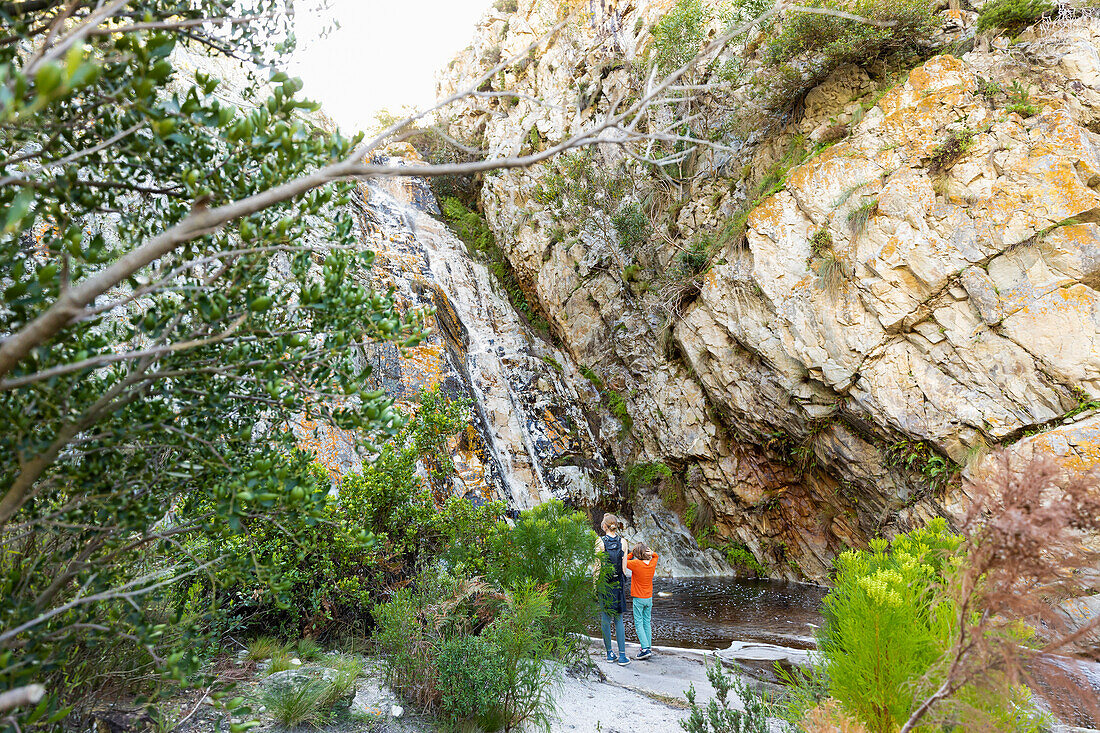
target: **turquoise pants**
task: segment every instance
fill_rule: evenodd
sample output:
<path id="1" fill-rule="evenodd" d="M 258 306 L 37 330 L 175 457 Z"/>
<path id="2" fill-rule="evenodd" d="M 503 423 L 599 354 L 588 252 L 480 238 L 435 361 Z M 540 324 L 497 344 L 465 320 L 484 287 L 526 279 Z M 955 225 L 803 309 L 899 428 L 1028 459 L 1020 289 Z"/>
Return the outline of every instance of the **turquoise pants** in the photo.
<path id="1" fill-rule="evenodd" d="M 653 603 L 652 598 L 640 598 L 634 597 L 632 601 L 634 624 L 640 647 L 643 649 L 650 649 L 652 640 L 652 631 L 651 627 L 652 607 Z"/>

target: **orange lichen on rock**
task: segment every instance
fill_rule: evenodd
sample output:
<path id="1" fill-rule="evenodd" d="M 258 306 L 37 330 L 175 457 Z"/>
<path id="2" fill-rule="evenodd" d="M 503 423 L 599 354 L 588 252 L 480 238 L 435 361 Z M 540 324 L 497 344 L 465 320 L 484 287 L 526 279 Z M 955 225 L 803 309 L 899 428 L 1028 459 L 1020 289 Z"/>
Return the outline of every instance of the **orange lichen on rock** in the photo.
<path id="1" fill-rule="evenodd" d="M 357 443 L 355 434 L 302 415 L 292 427 L 292 431 L 296 436 L 299 447 L 314 454 L 318 462 L 324 466 L 332 477 L 337 482 L 347 473 L 357 467 L 358 459 L 354 452 Z"/>

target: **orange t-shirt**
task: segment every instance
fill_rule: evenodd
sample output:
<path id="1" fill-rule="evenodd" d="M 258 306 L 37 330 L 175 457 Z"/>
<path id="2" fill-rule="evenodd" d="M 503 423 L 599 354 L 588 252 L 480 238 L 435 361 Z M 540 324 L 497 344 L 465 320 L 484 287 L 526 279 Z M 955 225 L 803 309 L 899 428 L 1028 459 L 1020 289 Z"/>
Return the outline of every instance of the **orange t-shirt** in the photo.
<path id="1" fill-rule="evenodd" d="M 653 593 L 652 584 L 659 554 L 653 553 L 649 563 L 634 558 L 631 552 L 627 556 L 627 567 L 631 572 L 631 596 L 638 598 L 651 598 Z"/>

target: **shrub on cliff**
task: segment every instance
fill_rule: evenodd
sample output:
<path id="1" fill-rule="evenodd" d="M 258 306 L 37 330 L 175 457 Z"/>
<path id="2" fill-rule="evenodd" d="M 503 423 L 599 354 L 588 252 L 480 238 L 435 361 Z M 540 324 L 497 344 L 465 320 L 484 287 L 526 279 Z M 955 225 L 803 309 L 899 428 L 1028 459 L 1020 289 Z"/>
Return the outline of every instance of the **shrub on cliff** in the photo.
<path id="1" fill-rule="evenodd" d="M 532 305 L 518 280 L 505 252 L 498 245 L 494 235 L 483 215 L 467 207 L 458 198 L 445 197 L 442 202 L 442 211 L 444 218 L 460 239 L 464 242 L 471 253 L 479 254 L 486 262 L 488 268 L 503 288 L 509 300 L 517 311 L 521 312 L 535 329 L 544 332 L 549 330 L 549 325 L 536 306 Z"/>
<path id="2" fill-rule="evenodd" d="M 652 60 L 661 74 L 666 74 L 692 61 L 701 49 L 705 36 L 705 27 L 713 16 L 713 8 L 700 0 L 678 0 L 675 4 L 658 22 L 652 32 L 653 39 Z"/>
<path id="3" fill-rule="evenodd" d="M 1017 35 L 1027 27 L 1035 23 L 1046 13 L 1054 9 L 1055 5 L 1044 0 L 991 0 L 982 6 L 978 19 L 977 31 L 981 32 L 994 28 L 1003 29 L 1011 35 Z"/>
<path id="4" fill-rule="evenodd" d="M 793 12 L 777 26 L 777 30 L 767 44 L 765 58 L 769 63 L 782 64 L 803 56 L 816 65 L 834 68 L 844 63 L 865 64 L 871 61 L 914 51 L 937 30 L 931 4 L 925 0 L 818 0 L 805 6 L 846 12 L 880 23 L 893 24 L 883 26 L 830 15 Z"/>
<path id="5" fill-rule="evenodd" d="M 815 0 L 805 6 L 851 13 L 888 26 L 878 25 L 824 14 L 791 12 L 781 22 L 774 25 L 764 50 L 765 67 L 752 80 L 765 107 L 772 112 L 786 112 L 799 102 L 805 94 L 843 64 L 866 66 L 878 62 L 889 66 L 903 64 L 907 58 L 924 52 L 938 28 L 931 4 L 925 0 Z"/>

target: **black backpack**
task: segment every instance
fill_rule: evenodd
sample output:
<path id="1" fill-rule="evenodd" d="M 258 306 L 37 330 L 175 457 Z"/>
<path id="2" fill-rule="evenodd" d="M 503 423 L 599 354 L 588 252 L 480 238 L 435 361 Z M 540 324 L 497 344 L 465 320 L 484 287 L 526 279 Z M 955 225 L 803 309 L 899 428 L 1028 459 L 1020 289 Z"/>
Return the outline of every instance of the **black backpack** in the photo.
<path id="1" fill-rule="evenodd" d="M 622 570 L 623 550 L 621 537 L 603 536 L 602 541 L 606 556 L 603 561 L 605 565 L 603 580 L 600 596 L 603 609 L 608 612 L 615 613 L 622 613 L 625 605 L 624 588 L 625 577 Z"/>

